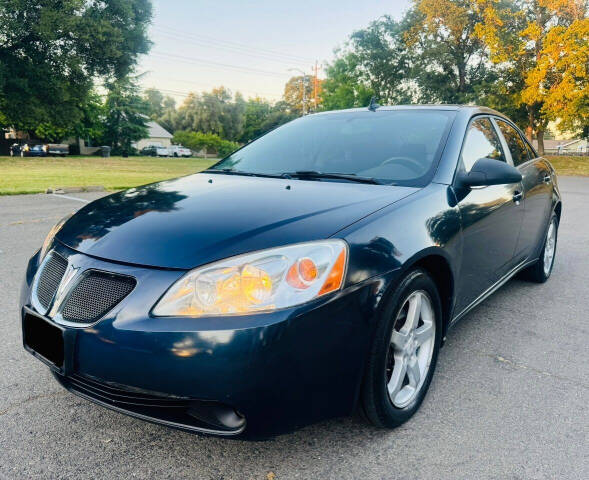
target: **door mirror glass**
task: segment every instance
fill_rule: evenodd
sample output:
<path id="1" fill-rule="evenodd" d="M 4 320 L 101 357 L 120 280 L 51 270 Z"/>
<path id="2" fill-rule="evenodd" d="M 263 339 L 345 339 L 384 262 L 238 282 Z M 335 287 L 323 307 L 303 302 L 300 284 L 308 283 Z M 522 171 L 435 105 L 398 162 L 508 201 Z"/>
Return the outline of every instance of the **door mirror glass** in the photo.
<path id="1" fill-rule="evenodd" d="M 476 161 L 468 173 L 462 173 L 459 179 L 461 185 L 468 187 L 486 186 L 519 183 L 522 179 L 522 175 L 516 168 L 504 162 L 489 158 L 482 158 Z"/>

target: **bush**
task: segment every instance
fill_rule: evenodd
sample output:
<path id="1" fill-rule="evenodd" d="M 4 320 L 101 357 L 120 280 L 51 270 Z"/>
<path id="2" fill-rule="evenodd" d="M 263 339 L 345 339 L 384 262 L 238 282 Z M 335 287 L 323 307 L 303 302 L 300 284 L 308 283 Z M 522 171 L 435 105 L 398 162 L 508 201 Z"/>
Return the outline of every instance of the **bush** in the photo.
<path id="1" fill-rule="evenodd" d="M 240 147 L 238 143 L 222 139 L 218 135 L 210 133 L 195 132 L 189 131 L 178 131 L 174 133 L 173 142 L 177 144 L 181 144 L 186 147 L 198 152 L 204 149 L 216 152 L 219 157 L 224 157 Z"/>
<path id="2" fill-rule="evenodd" d="M 230 154 L 239 148 L 241 146 L 236 142 L 234 142 L 226 140 L 221 140 L 221 142 L 218 146 L 217 151 L 217 155 L 221 158 L 228 156 Z"/>

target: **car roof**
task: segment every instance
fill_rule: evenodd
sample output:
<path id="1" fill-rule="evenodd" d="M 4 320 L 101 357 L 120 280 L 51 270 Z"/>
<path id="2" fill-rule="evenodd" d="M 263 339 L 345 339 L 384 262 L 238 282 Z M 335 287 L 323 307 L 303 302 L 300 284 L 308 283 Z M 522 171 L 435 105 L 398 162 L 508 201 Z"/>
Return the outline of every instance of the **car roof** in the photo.
<path id="1" fill-rule="evenodd" d="M 403 105 L 387 105 L 379 106 L 376 111 L 388 111 L 411 110 L 428 110 L 451 111 L 458 111 L 469 112 L 472 114 L 478 114 L 483 113 L 504 116 L 503 114 L 487 107 L 472 105 L 444 104 L 407 104 Z M 368 111 L 368 107 L 360 107 L 341 110 L 335 110 L 323 112 L 319 112 L 318 115 L 343 113 L 360 112 Z"/>

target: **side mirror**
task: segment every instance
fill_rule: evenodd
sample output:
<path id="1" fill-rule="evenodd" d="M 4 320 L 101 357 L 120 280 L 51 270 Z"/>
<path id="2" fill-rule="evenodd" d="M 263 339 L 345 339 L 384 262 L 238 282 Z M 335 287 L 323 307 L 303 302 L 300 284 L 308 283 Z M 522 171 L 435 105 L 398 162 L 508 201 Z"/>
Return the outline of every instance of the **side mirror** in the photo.
<path id="1" fill-rule="evenodd" d="M 486 186 L 495 185 L 519 183 L 522 179 L 522 175 L 516 168 L 504 162 L 489 158 L 482 158 L 476 161 L 468 174 L 464 173 L 460 176 L 460 182 L 462 186 L 469 187 Z"/>

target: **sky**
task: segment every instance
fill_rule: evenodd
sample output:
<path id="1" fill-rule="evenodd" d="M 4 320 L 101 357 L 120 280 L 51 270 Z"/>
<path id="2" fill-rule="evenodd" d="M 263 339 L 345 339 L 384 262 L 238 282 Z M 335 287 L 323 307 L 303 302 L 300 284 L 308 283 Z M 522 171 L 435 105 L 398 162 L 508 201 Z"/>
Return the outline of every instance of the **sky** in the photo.
<path id="1" fill-rule="evenodd" d="M 234 93 L 240 91 L 246 98 L 260 96 L 275 101 L 281 98 L 284 86 L 289 77 L 301 74 L 288 69 L 300 69 L 310 75 L 316 60 L 320 65 L 333 59 L 333 49 L 344 44 L 351 32 L 365 27 L 372 21 L 386 14 L 400 18 L 411 0 L 262 0 L 254 1 L 222 0 L 153 0 L 154 12 L 150 34 L 153 45 L 150 53 L 141 58 L 137 72 L 142 73 L 141 84 L 143 88 L 154 87 L 182 102 L 188 92 L 208 90 L 223 85 Z"/>

